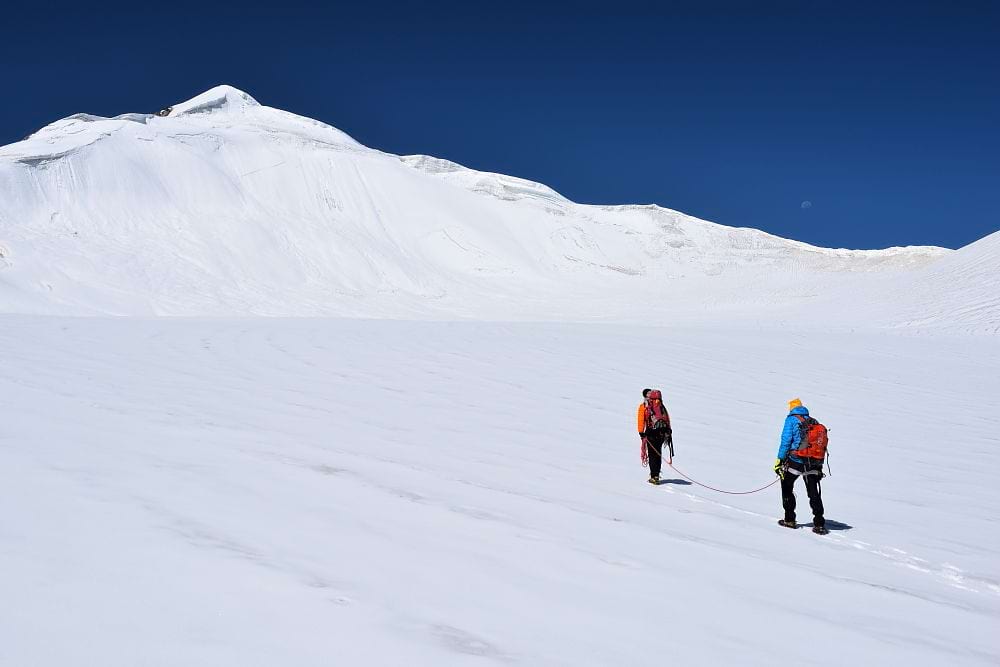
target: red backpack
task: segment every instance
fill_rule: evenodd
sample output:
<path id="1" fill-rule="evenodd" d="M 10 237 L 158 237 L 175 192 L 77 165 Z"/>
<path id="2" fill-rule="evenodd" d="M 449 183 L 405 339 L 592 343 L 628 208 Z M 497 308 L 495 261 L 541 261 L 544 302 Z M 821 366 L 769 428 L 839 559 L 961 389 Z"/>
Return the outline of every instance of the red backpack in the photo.
<path id="1" fill-rule="evenodd" d="M 801 458 L 818 460 L 822 463 L 827 456 L 828 438 L 828 429 L 814 418 L 801 415 L 795 415 L 800 423 L 801 440 L 798 448 L 790 453 Z"/>
<path id="2" fill-rule="evenodd" d="M 656 390 L 652 390 L 647 394 L 646 403 L 646 426 L 647 430 L 662 430 L 668 432 L 671 430 L 670 419 L 665 407 L 662 402 L 662 395 L 660 391 Z"/>

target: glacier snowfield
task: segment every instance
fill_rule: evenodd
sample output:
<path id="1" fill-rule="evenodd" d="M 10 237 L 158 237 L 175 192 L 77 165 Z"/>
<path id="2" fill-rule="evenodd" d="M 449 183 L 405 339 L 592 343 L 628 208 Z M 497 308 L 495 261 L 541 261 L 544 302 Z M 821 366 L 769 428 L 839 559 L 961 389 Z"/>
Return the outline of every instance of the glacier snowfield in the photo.
<path id="1" fill-rule="evenodd" d="M 399 156 L 367 148 L 330 125 L 270 107 L 226 85 L 174 106 L 166 117 L 134 112 L 111 118 L 76 113 L 0 151 L 0 665 L 18 667 L 421 665 L 1000 665 L 1000 231 L 962 248 L 826 249 L 744 228 L 727 227 L 656 206 L 602 206 L 573 203 L 545 185 L 425 156 Z M 710 486 L 741 492 L 769 484 L 787 400 L 797 396 L 830 428 L 832 474 L 823 484 L 830 535 L 781 529 L 779 489 L 727 496 L 692 484 L 666 468 L 659 488 L 645 483 L 634 419 L 642 387 L 661 387 L 674 421 L 678 471 Z M 810 519 L 804 489 L 799 488 L 799 520 Z"/>
<path id="2" fill-rule="evenodd" d="M 774 664 L 788 659 L 807 664 L 991 665 L 1000 660 L 1000 497 L 995 490 L 999 419 L 990 401 L 1000 394 L 1000 361 L 992 338 L 579 324 L 457 323 L 303 319 L 0 318 L 5 370 L 0 376 L 3 528 L 0 663 L 12 665 L 512 665 Z M 781 529 L 778 488 L 748 496 L 725 496 L 684 483 L 667 468 L 662 487 L 646 485 L 633 423 L 640 388 L 662 386 L 675 422 L 678 468 L 694 479 L 740 491 L 768 483 L 787 398 L 797 394 L 831 429 L 831 475 L 823 484 L 831 535 Z"/>

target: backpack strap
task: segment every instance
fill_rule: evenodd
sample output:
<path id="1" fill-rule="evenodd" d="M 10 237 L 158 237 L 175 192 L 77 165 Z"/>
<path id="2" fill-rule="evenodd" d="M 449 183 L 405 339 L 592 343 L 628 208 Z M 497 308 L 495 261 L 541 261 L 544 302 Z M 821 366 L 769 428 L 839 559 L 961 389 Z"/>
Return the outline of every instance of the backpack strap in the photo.
<path id="1" fill-rule="evenodd" d="M 806 423 L 807 417 L 803 415 L 798 414 L 790 415 L 795 417 L 798 419 L 800 430 L 801 435 L 800 437 L 799 448 L 795 449 L 789 449 L 789 454 L 799 456 L 796 452 L 801 451 L 803 442 L 805 438 L 805 434 L 801 432 L 801 426 Z M 804 444 L 808 445 L 807 440 Z"/>
<path id="2" fill-rule="evenodd" d="M 647 430 L 652 427 L 653 422 L 652 418 L 653 414 L 648 400 L 644 400 L 642 405 L 644 422 L 643 426 L 643 430 Z"/>
<path id="3" fill-rule="evenodd" d="M 810 415 L 806 415 L 794 414 L 793 416 L 797 418 L 799 422 L 800 426 L 809 422 L 816 423 L 820 423 Z"/>

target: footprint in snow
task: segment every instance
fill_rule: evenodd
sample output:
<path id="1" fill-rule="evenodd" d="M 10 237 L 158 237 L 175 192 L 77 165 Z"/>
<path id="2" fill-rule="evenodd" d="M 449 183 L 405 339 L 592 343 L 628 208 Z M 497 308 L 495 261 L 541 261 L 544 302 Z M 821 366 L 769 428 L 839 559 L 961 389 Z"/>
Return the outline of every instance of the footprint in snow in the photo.
<path id="1" fill-rule="evenodd" d="M 430 629 L 435 638 L 451 650 L 463 654 L 487 657 L 500 658 L 504 657 L 501 651 L 485 640 L 453 626 L 441 624 L 433 625 Z"/>

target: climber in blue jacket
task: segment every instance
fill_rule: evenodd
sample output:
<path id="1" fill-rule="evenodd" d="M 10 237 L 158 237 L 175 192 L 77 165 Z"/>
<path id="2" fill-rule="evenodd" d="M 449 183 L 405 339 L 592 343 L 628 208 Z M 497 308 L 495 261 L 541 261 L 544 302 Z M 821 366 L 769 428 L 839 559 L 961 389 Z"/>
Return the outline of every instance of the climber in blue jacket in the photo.
<path id="1" fill-rule="evenodd" d="M 796 501 L 793 488 L 796 480 L 799 476 L 803 477 L 813 516 L 813 532 L 825 535 L 828 531 L 825 526 L 824 509 L 821 495 L 822 461 L 817 465 L 813 460 L 800 457 L 791 452 L 801 449 L 803 437 L 802 423 L 810 423 L 808 410 L 799 398 L 789 401 L 789 412 L 785 419 L 782 431 L 774 469 L 781 478 L 782 503 L 785 517 L 777 522 L 784 527 L 797 528 L 795 509 Z"/>

